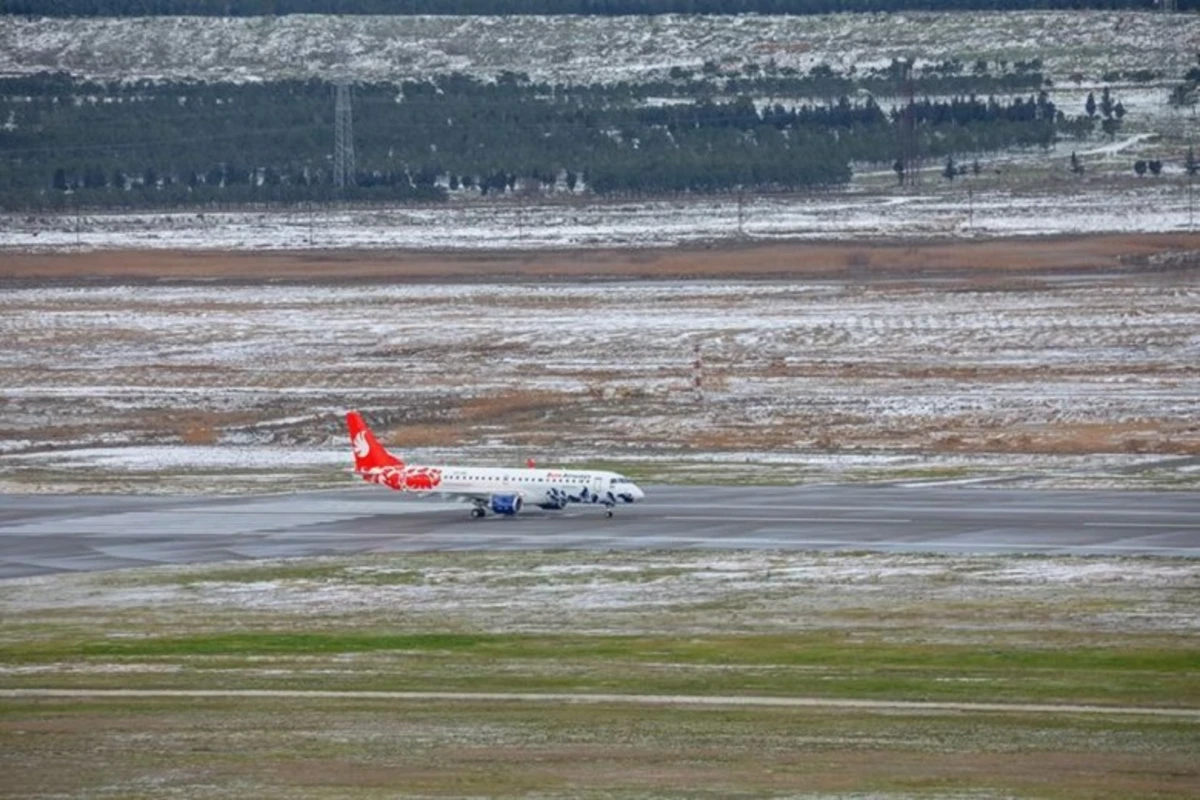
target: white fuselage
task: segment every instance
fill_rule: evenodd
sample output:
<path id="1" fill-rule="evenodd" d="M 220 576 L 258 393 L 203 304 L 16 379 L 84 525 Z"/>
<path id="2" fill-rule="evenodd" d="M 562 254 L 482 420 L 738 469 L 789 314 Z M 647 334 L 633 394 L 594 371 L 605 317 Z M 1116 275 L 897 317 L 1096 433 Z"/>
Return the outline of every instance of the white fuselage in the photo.
<path id="1" fill-rule="evenodd" d="M 602 503 L 608 505 L 637 502 L 644 496 L 641 490 L 633 483 L 619 474 L 605 471 L 544 469 L 529 468 L 515 469 L 483 467 L 446 466 L 434 468 L 441 470 L 441 483 L 431 491 L 453 495 L 488 496 L 514 494 L 520 496 L 524 504 L 548 508 L 561 508 L 570 503 Z"/>
<path id="2" fill-rule="evenodd" d="M 603 471 L 528 468 L 522 469 L 458 466 L 390 465 L 358 470 L 364 480 L 384 485 L 399 491 L 467 499 L 496 513 L 507 514 L 517 513 L 521 507 L 536 506 L 547 509 L 561 509 L 572 503 L 602 504 L 609 508 L 624 503 L 634 503 L 644 498 L 644 492 L 631 481 L 618 473 Z"/>

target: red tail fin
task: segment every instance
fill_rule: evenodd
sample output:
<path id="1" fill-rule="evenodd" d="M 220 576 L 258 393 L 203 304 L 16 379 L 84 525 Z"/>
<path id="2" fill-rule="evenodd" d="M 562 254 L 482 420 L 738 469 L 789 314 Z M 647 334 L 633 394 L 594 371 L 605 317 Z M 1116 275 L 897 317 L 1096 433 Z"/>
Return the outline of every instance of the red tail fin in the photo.
<path id="1" fill-rule="evenodd" d="M 360 472 L 371 469 L 390 466 L 404 467 L 403 461 L 390 454 L 378 441 L 359 413 L 351 410 L 347 415 L 347 423 L 354 454 L 355 470 Z"/>

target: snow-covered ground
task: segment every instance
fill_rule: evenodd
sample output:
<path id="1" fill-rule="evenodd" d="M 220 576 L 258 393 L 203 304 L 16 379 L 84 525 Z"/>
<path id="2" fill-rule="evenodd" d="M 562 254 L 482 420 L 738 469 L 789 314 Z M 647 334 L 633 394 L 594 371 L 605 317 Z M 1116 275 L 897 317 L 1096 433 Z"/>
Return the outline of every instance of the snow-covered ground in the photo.
<path id="1" fill-rule="evenodd" d="M 672 67 L 697 68 L 711 60 L 734 70 L 749 62 L 806 70 L 825 63 L 840 72 L 883 66 L 895 58 L 915 58 L 924 65 L 957 58 L 970 68 L 979 57 L 992 63 L 1042 60 L 1052 99 L 1068 114 L 1081 114 L 1087 92 L 1100 90 L 1102 73 L 1152 69 L 1165 77 L 1149 84 L 1114 84 L 1114 95 L 1127 109 L 1121 140 L 1061 141 L 1056 149 L 981 155 L 986 175 L 944 185 L 940 161 L 929 161 L 922 192 L 899 192 L 886 165 L 856 165 L 856 178 L 848 192 L 749 200 L 740 226 L 738 204 L 732 197 L 617 203 L 510 201 L 471 203 L 464 191 L 449 206 L 319 212 L 37 215 L 0 215 L 0 249 L 188 248 L 192 249 L 641 247 L 730 238 L 770 239 L 1040 235 L 1102 231 L 1185 231 L 1196 224 L 1177 153 L 1197 120 L 1167 105 L 1170 88 L 1194 62 L 1200 15 L 1089 11 L 946 14 L 842 14 L 818 16 L 508 17 L 353 17 L 291 15 L 275 18 L 216 18 L 36 19 L 0 15 L 0 74 L 26 74 L 48 70 L 107 80 L 169 79 L 254 81 L 342 77 L 365 81 L 397 81 L 457 71 L 488 78 L 508 69 L 541 80 L 571 83 L 663 78 Z M 1130 169 L 1134 159 L 1165 156 L 1165 175 L 1135 182 Z M 1073 179 L 1064 166 L 1073 149 L 1085 160 L 1088 180 Z"/>
<path id="2" fill-rule="evenodd" d="M 89 287 L 10 290 L 0 294 L 0 336 L 14 345 L 0 351 L 0 479 L 9 487 L 209 490 L 256 486 L 246 476 L 288 474 L 294 485 L 334 485 L 348 479 L 343 411 L 362 407 L 397 447 L 416 460 L 520 463 L 532 455 L 544 463 L 610 458 L 636 465 L 645 476 L 703 481 L 718 475 L 749 480 L 942 479 L 1032 475 L 1099 484 L 1171 461 L 1163 480 L 1193 484 L 1199 475 L 1175 471 L 1200 451 L 1194 400 L 1200 393 L 1200 304 L 1195 286 L 1120 278 L 1011 288 L 744 282 L 314 286 Z M 702 347 L 707 389 L 702 403 L 690 389 L 694 345 Z"/>
<path id="3" fill-rule="evenodd" d="M 1096 83 L 1106 71 L 1161 70 L 1174 79 L 1192 65 L 1200 32 L 1200 15 L 1097 11 L 1003 12 L 874 14 L 617 17 L 554 16 L 468 17 L 400 17 L 295 15 L 253 18 L 175 17 L 109 19 L 0 17 L 0 73 L 59 71 L 108 80 L 171 79 L 238 81 L 345 77 L 362 81 L 395 81 L 454 71 L 490 77 L 504 70 L 527 73 L 534 79 L 569 83 L 632 80 L 665 76 L 671 66 L 698 68 L 707 61 L 729 64 L 773 62 L 805 72 L 816 64 L 829 64 L 837 71 L 886 65 L 894 58 L 914 57 L 928 63 L 958 58 L 970 67 L 979 58 L 1014 62 L 1041 59 L 1054 84 L 1067 84 L 1075 72 Z"/>
<path id="4" fill-rule="evenodd" d="M 319 211 L 134 213 L 69 215 L 0 214 L 0 251 L 131 249 L 256 250 L 269 249 L 525 249 L 595 247 L 646 247 L 738 238 L 754 240 L 949 238 L 1105 232 L 1164 232 L 1193 230 L 1200 221 L 1200 202 L 1190 204 L 1186 185 L 1176 180 L 1134 179 L 1076 192 L 1067 186 L 1062 194 L 972 189 L 961 180 L 956 187 L 938 186 L 930 176 L 925 194 L 848 193 L 755 198 L 744 203 L 739 237 L 739 209 L 736 197 L 574 204 L 538 201 Z"/>
<path id="5" fill-rule="evenodd" d="M 80 612 L 110 615 L 132 610 L 151 614 L 166 627 L 219 625 L 226 615 L 267 614 L 310 620 L 327 616 L 340 622 L 352 614 L 358 625 L 385 619 L 388 630 L 407 630 L 454 620 L 462 630 L 541 633 L 567 631 L 692 634 L 793 632 L 826 629 L 879 631 L 894 627 L 907 637 L 927 623 L 941 641 L 976 641 L 989 636 L 1071 631 L 1096 635 L 1195 635 L 1200 629 L 1196 600 L 1200 566 L 1182 559 L 954 557 L 919 555 L 730 552 L 719 553 L 504 553 L 406 554 L 401 558 L 266 560 L 252 563 L 24 578 L 0 582 L 0 605 L 13 614 Z M 12 675 L 24 668 L 16 666 L 0 672 Z"/>

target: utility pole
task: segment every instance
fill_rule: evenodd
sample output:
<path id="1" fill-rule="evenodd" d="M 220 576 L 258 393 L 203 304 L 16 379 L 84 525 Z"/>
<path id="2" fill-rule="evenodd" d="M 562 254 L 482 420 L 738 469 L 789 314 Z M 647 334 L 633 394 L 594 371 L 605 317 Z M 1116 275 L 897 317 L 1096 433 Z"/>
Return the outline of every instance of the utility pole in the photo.
<path id="1" fill-rule="evenodd" d="M 1187 174 L 1188 190 L 1189 233 L 1194 231 L 1193 190 L 1194 179 L 1197 168 L 1194 157 L 1194 151 L 1190 136 L 1189 137 L 1189 143 L 1188 158 L 1185 168 Z"/>
<path id="2" fill-rule="evenodd" d="M 353 139 L 353 126 L 350 85 L 344 80 L 339 80 L 335 85 L 335 120 L 333 178 L 335 188 L 341 189 L 354 184 L 355 164 L 355 157 Z"/>
<path id="3" fill-rule="evenodd" d="M 919 152 L 918 132 L 916 120 L 915 89 L 912 72 L 914 61 L 910 59 L 902 63 L 897 87 L 906 99 L 906 103 L 897 119 L 896 127 L 899 145 L 900 178 L 902 183 L 917 188 L 920 184 L 921 163 Z"/>
<path id="4" fill-rule="evenodd" d="M 744 187 L 740 183 L 737 190 L 738 236 L 739 239 L 744 238 Z"/>

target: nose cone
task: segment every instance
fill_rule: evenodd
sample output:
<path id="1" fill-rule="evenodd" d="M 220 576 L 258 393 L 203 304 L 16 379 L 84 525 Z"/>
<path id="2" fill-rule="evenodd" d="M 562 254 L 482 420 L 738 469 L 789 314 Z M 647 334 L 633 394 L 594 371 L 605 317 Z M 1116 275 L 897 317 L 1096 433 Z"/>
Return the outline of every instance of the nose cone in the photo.
<path id="1" fill-rule="evenodd" d="M 634 502 L 640 501 L 644 499 L 645 495 L 644 491 L 639 488 L 635 483 L 631 487 L 631 492 Z"/>

